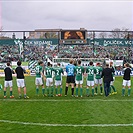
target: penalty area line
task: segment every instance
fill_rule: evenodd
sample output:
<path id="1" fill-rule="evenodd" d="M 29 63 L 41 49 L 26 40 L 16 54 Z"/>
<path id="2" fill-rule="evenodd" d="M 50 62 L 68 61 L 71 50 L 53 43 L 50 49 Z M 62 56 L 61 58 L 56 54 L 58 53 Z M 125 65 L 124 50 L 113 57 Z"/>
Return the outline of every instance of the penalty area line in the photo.
<path id="1" fill-rule="evenodd" d="M 15 121 L 7 120 L 0 120 L 0 123 L 4 123 L 15 124 L 24 125 L 39 126 L 55 127 L 128 127 L 133 126 L 133 124 L 52 124 L 40 123 L 26 122 Z"/>

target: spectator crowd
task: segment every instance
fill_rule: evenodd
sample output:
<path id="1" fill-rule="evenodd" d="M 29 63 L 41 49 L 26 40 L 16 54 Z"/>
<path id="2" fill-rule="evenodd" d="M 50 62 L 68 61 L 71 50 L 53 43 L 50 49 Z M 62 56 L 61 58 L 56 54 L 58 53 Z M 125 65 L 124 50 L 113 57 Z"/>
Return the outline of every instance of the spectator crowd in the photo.
<path id="1" fill-rule="evenodd" d="M 55 57 L 62 58 L 109 58 L 112 60 L 124 60 L 129 58 L 129 56 L 132 60 L 132 49 L 128 47 L 122 46 L 106 46 L 96 45 L 98 46 L 86 45 L 60 45 L 53 48 L 52 46 L 48 46 L 40 45 L 41 46 L 35 45 L 26 45 L 23 47 L 23 51 L 20 55 L 19 46 L 17 45 L 1 45 L 0 48 L 0 62 L 14 61 L 23 60 L 21 61 L 39 60 L 43 60 L 47 58 L 47 57 L 51 59 Z"/>

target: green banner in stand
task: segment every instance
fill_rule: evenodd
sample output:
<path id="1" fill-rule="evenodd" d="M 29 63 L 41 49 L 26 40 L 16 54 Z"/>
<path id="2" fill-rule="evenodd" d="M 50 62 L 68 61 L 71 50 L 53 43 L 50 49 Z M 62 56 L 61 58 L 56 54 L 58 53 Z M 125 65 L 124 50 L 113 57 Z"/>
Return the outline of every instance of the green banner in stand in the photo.
<path id="1" fill-rule="evenodd" d="M 27 40 L 21 39 L 9 39 L 5 40 L 0 40 L 0 45 L 20 45 L 18 44 L 27 45 L 58 45 L 59 40 L 57 39 L 25 39 Z M 87 38 L 87 43 L 88 45 L 92 45 L 93 41 L 95 46 L 99 45 L 104 46 L 110 46 L 114 45 L 121 46 L 129 46 L 133 45 L 133 39 L 128 39 L 130 40 L 124 39 L 113 39 L 109 38 L 99 39 L 95 38 L 94 40 L 88 39 Z"/>
<path id="2" fill-rule="evenodd" d="M 26 45 L 57 45 L 58 43 L 58 39 L 25 39 L 27 40 L 21 39 L 9 39 L 5 40 L 0 40 L 0 45 L 19 45 L 20 43 Z"/>
<path id="3" fill-rule="evenodd" d="M 107 39 L 103 38 L 105 39 L 95 39 L 93 40 L 87 39 L 88 44 L 90 44 L 91 45 L 94 41 L 94 45 L 98 45 L 107 46 L 116 46 L 114 45 L 121 46 L 128 46 L 133 45 L 133 38 L 132 40 L 130 39 L 131 40 L 123 39 Z"/>

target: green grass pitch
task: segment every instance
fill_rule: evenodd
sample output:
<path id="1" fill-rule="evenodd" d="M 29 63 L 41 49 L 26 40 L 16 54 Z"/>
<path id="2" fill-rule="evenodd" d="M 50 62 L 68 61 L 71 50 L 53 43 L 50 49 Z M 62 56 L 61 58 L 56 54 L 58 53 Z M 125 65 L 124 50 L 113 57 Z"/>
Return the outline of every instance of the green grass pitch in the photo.
<path id="1" fill-rule="evenodd" d="M 18 99 L 18 96 L 16 83 L 16 79 L 13 80 L 14 84 L 13 89 L 13 93 L 15 97 L 13 100 L 9 98 L 9 88 L 7 91 L 7 95 L 8 95 L 7 99 L 3 99 L 3 90 L 0 91 L 0 133 L 133 133 L 133 98 L 132 100 L 133 94 L 133 90 L 130 97 L 127 96 L 127 88 L 126 91 L 126 96 L 124 97 L 121 96 L 122 82 L 122 77 L 116 77 L 114 84 L 117 90 L 118 94 L 110 96 L 106 98 L 100 95 L 92 97 L 85 97 L 85 87 L 84 88 L 84 94 L 83 98 L 79 98 L 71 97 L 71 91 L 69 88 L 69 95 L 66 97 L 64 97 L 65 83 L 65 76 L 63 79 L 63 97 L 44 97 L 43 98 L 41 88 L 39 92 L 40 96 L 39 97 L 35 95 L 36 91 L 35 90 L 35 77 L 26 77 L 27 94 L 31 99 Z M 0 77 L 0 83 L 3 84 L 5 78 Z M 85 82 L 84 85 L 85 86 Z"/>

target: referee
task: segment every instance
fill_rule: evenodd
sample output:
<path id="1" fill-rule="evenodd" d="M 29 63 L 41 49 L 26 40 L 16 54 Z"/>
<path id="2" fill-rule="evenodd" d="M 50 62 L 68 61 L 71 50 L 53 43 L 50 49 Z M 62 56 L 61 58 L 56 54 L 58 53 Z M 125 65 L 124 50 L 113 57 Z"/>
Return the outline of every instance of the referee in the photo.
<path id="1" fill-rule="evenodd" d="M 104 86 L 104 90 L 106 98 L 109 94 L 110 90 L 110 82 L 114 80 L 113 79 L 112 73 L 114 73 L 114 69 L 110 68 L 109 69 L 109 64 L 106 64 L 106 68 L 104 69 L 103 69 L 101 77 L 103 78 Z"/>
<path id="2" fill-rule="evenodd" d="M 7 66 L 4 70 L 5 75 L 4 88 L 4 98 L 8 97 L 6 95 L 6 91 L 7 87 L 10 87 L 10 98 L 14 98 L 14 96 L 12 94 L 12 90 L 13 82 L 12 84 L 13 77 L 12 79 L 12 74 L 14 74 L 14 73 L 11 67 L 10 62 L 7 62 Z"/>

